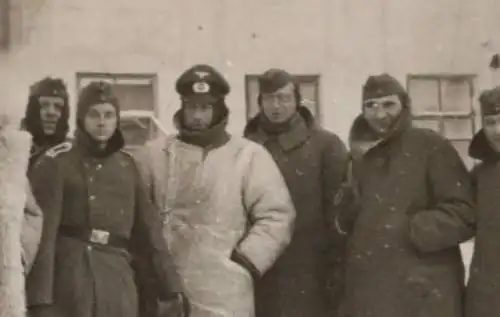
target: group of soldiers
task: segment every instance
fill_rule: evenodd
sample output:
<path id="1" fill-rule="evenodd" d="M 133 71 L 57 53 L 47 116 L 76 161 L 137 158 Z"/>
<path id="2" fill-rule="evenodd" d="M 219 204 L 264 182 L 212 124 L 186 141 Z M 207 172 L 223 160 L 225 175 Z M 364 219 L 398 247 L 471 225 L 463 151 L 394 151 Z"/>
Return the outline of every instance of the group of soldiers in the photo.
<path id="1" fill-rule="evenodd" d="M 259 77 L 258 114 L 248 122 L 241 137 L 226 132 L 231 107 L 224 102 L 231 88 L 224 76 L 211 66 L 199 64 L 182 73 L 175 84 L 182 105 L 173 117 L 177 133 L 150 141 L 134 156 L 123 151 L 124 141 L 119 128 L 120 102 L 107 82 L 92 82 L 82 89 L 77 101 L 75 138 L 68 140 L 69 100 L 65 84 L 61 79 L 46 78 L 32 85 L 23 128 L 32 134 L 32 154 L 27 174 L 30 185 L 26 212 L 39 232 L 23 238 L 27 304 L 30 316 L 93 317 L 182 316 L 205 317 L 465 317 L 494 316 L 500 309 L 500 270 L 499 241 L 500 216 L 496 206 L 500 185 L 500 87 L 482 92 L 480 99 L 483 128 L 470 144 L 470 155 L 481 162 L 470 173 L 449 141 L 432 131 L 411 126 L 411 100 L 402 85 L 389 74 L 370 75 L 362 87 L 362 103 L 349 135 L 349 151 L 337 135 L 321 127 L 303 104 L 300 90 L 292 75 L 281 69 L 269 69 Z M 475 236 L 476 242 L 469 283 L 465 287 L 464 268 L 459 245 Z"/>

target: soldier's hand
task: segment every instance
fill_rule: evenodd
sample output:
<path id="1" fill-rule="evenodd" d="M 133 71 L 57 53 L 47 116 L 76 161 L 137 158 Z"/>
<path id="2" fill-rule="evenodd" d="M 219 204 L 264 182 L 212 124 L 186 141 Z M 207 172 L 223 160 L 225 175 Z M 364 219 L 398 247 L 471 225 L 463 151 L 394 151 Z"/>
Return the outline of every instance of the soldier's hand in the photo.
<path id="1" fill-rule="evenodd" d="M 185 295 L 181 293 L 177 293 L 172 299 L 165 301 L 159 301 L 159 308 L 158 313 L 159 317 L 190 317 L 190 304 L 188 299 Z"/>

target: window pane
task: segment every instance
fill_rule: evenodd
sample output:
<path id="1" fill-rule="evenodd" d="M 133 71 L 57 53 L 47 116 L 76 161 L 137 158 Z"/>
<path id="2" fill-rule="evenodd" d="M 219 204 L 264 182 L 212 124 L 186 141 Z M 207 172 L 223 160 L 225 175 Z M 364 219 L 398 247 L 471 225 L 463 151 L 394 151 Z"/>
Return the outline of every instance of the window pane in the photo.
<path id="1" fill-rule="evenodd" d="M 250 119 L 254 117 L 258 112 L 259 111 L 258 106 L 257 97 L 258 99 L 259 90 L 258 81 L 256 77 L 247 77 L 246 86 L 248 99 L 247 102 L 247 119 Z"/>
<path id="2" fill-rule="evenodd" d="M 120 104 L 122 110 L 147 110 L 154 111 L 154 90 L 152 84 L 148 85 L 122 84 L 113 84 L 113 90 L 119 100 Z"/>
<path id="3" fill-rule="evenodd" d="M 317 82 L 304 82 L 300 84 L 300 90 L 302 98 L 302 105 L 306 107 L 310 110 L 314 117 L 317 117 L 317 102 L 316 98 L 317 90 Z"/>
<path id="4" fill-rule="evenodd" d="M 425 128 L 433 130 L 439 133 L 440 131 L 439 119 L 430 120 L 426 119 L 418 119 L 418 118 L 413 120 L 413 126 L 420 128 Z"/>
<path id="5" fill-rule="evenodd" d="M 470 82 L 466 79 L 460 79 L 445 79 L 441 80 L 442 111 L 445 112 L 449 111 L 456 112 L 471 112 L 472 103 L 470 91 L 471 91 Z"/>
<path id="6" fill-rule="evenodd" d="M 151 77 L 144 77 L 146 78 L 138 77 L 118 77 L 115 82 L 116 84 L 125 85 L 130 85 L 139 86 L 143 85 L 144 86 L 151 86 L 153 83 L 153 78 Z"/>
<path id="7" fill-rule="evenodd" d="M 105 82 L 109 84 L 113 84 L 114 82 L 115 81 L 111 78 L 107 77 L 81 77 L 80 80 L 79 84 L 79 88 L 81 89 L 86 86 L 92 82 L 99 81 Z"/>
<path id="8" fill-rule="evenodd" d="M 412 78 L 409 82 L 408 90 L 412 101 L 412 106 L 415 113 L 432 112 L 439 112 L 439 92 L 438 81 L 434 79 L 420 79 Z"/>
<path id="9" fill-rule="evenodd" d="M 472 119 L 469 118 L 465 119 L 456 119 L 444 118 L 444 136 L 451 139 L 468 139 L 472 138 L 473 134 L 473 128 Z"/>
<path id="10" fill-rule="evenodd" d="M 468 156 L 468 149 L 470 142 L 471 141 L 451 141 L 454 146 L 457 150 L 460 156 L 464 162 L 467 167 L 467 168 L 471 169 L 472 168 L 474 164 L 474 160 Z"/>

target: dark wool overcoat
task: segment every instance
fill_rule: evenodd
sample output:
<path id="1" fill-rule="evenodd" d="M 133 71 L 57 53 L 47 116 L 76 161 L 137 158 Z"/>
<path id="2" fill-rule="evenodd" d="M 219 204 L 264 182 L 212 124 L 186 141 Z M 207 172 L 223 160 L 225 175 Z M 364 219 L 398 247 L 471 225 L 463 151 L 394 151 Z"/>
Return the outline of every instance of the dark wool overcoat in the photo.
<path id="1" fill-rule="evenodd" d="M 249 122 L 245 130 L 246 137 L 265 146 L 274 158 L 284 177 L 296 209 L 297 215 L 291 243 L 269 272 L 256 282 L 256 305 L 257 317 L 294 317 L 313 316 L 320 317 L 333 315 L 341 299 L 343 291 L 342 266 L 344 255 L 344 238 L 336 233 L 332 228 L 332 221 L 335 210 L 334 197 L 344 177 L 347 163 L 347 151 L 343 143 L 336 135 L 321 128 L 306 108 L 299 107 L 300 119 L 295 121 L 288 130 L 276 136 L 267 134 L 259 125 L 260 118 L 256 117 Z"/>
<path id="2" fill-rule="evenodd" d="M 435 132 L 412 127 L 409 112 L 405 111 L 392 133 L 385 139 L 369 142 L 373 133 L 362 116 L 358 117 L 351 131 L 351 148 L 355 154 L 353 169 L 358 195 L 358 212 L 349 241 L 346 271 L 346 316 L 351 317 L 459 317 L 463 316 L 464 268 L 458 244 L 471 238 L 474 232 L 474 208 L 473 193 L 469 174 L 454 147 L 446 140 Z"/>
<path id="3" fill-rule="evenodd" d="M 35 165 L 30 175 L 33 192 L 44 214 L 44 227 L 39 253 L 27 281 L 27 300 L 30 307 L 38 305 L 52 305 L 54 316 L 71 317 L 138 317 L 138 297 L 131 255 L 148 257 L 163 294 L 179 291 L 178 282 L 161 233 L 161 223 L 158 214 L 149 201 L 133 159 L 123 152 L 117 151 L 105 157 L 95 157 L 77 140 L 73 143 L 63 143 L 47 151 Z M 76 228 L 90 228 L 104 230 L 128 240 L 128 247 L 103 246 L 65 235 L 60 230 L 61 225 Z"/>
<path id="4" fill-rule="evenodd" d="M 480 131 L 474 138 L 469 149 L 470 156 L 481 162 L 472 170 L 477 202 L 477 225 L 473 256 L 469 273 L 469 281 L 467 286 L 466 317 L 495 316 L 500 313 L 500 252 L 500 209 L 500 155 L 493 150 L 489 144 L 483 131 Z"/>

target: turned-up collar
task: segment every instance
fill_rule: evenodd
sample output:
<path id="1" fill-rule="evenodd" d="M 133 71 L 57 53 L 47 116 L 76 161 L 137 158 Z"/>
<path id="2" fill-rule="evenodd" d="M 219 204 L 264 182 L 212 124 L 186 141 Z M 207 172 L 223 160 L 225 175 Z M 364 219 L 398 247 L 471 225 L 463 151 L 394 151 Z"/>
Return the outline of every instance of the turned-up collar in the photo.
<path id="1" fill-rule="evenodd" d="M 374 148 L 380 145 L 386 144 L 400 136 L 411 126 L 411 114 L 409 109 L 404 109 L 394 126 L 389 134 L 382 138 L 376 134 L 376 132 L 371 128 L 362 114 L 355 119 L 350 132 L 349 142 L 350 144 L 351 152 L 354 158 L 360 158 Z"/>
<path id="2" fill-rule="evenodd" d="M 279 144 L 284 151 L 289 151 L 300 146 L 309 139 L 312 130 L 316 125 L 314 118 L 308 109 L 304 107 L 299 107 L 295 116 L 290 120 L 289 128 L 282 132 L 275 134 L 267 132 L 265 130 L 262 126 L 263 114 L 261 113 L 249 121 L 245 129 L 244 135 L 249 139 L 260 144 L 264 144 L 272 139 L 276 139 Z"/>
<path id="3" fill-rule="evenodd" d="M 228 115 L 224 116 L 220 122 L 205 130 L 201 131 L 193 131 L 186 129 L 182 126 L 180 118 L 181 114 L 180 109 L 174 116 L 174 121 L 175 125 L 179 132 L 177 138 L 183 142 L 193 145 L 201 147 L 208 150 L 218 148 L 229 142 L 230 136 L 226 129 L 228 122 Z"/>

